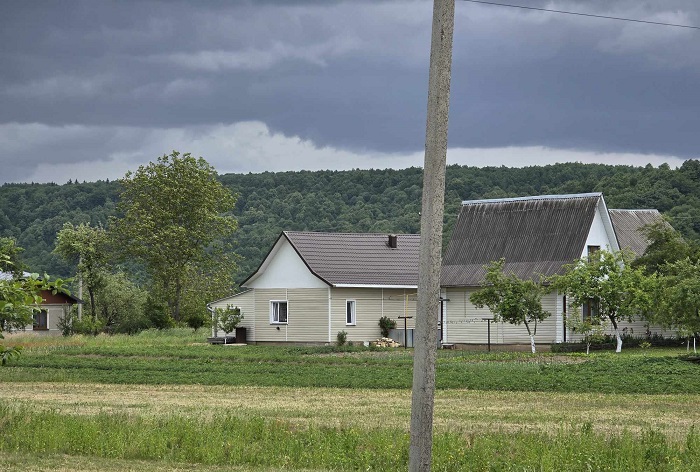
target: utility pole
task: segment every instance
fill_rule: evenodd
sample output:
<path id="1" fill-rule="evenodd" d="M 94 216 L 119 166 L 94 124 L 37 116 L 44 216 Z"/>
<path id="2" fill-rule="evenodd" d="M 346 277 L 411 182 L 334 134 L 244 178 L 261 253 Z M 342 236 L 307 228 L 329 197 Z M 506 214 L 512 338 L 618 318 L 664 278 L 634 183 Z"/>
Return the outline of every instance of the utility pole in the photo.
<path id="1" fill-rule="evenodd" d="M 434 0 L 430 61 L 425 153 L 420 234 L 417 316 L 415 325 L 412 403 L 410 433 L 409 472 L 426 472 L 431 470 L 434 398 L 435 388 L 435 362 L 437 346 L 437 329 L 440 299 L 440 283 L 446 156 L 455 0 Z"/>

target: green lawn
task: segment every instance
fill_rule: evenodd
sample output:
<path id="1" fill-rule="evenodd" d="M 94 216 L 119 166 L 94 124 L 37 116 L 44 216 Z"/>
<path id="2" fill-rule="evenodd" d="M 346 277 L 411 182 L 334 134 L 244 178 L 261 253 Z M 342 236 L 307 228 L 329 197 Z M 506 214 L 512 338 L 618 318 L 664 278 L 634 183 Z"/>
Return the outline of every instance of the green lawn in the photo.
<path id="1" fill-rule="evenodd" d="M 202 342 L 206 334 L 175 330 L 168 332 L 146 332 L 136 336 L 54 338 L 30 336 L 11 336 L 8 343 L 24 345 L 23 357 L 0 370 L 0 470 L 269 470 L 400 470 L 406 468 L 412 361 L 412 350 L 373 350 L 356 347 L 211 346 Z M 700 470 L 700 439 L 694 429 L 700 425 L 700 365 L 682 360 L 686 350 L 629 350 L 617 356 L 613 353 L 575 354 L 439 351 L 435 416 L 434 470 L 581 470 L 648 471 Z"/>
<path id="2" fill-rule="evenodd" d="M 412 351 L 400 349 L 388 350 L 371 350 L 360 348 L 258 346 L 231 347 L 202 344 L 204 335 L 177 331 L 172 333 L 147 332 L 135 337 L 121 336 L 91 338 L 31 340 L 22 357 L 3 370 L 3 378 L 8 381 L 80 382 L 145 384 L 184 384 L 403 389 L 410 388 L 412 380 Z M 466 351 L 439 351 L 436 379 L 437 389 L 459 389 L 564 392 L 628 393 L 642 394 L 700 393 L 700 378 L 697 365 L 683 360 L 685 349 L 646 350 L 630 349 L 620 355 L 610 352 L 590 354 L 532 354 L 519 352 L 484 353 Z"/>

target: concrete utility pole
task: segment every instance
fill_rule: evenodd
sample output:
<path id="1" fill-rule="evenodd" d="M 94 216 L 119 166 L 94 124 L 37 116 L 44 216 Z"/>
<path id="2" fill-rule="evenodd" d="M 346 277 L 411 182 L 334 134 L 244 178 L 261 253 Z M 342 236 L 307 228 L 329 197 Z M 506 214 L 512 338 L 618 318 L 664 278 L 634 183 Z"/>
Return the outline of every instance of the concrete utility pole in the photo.
<path id="1" fill-rule="evenodd" d="M 455 0 L 434 0 L 430 62 L 425 154 L 419 253 L 419 271 L 416 327 L 414 341 L 414 360 L 409 462 L 409 472 L 430 471 L 432 459 L 432 443 L 435 378 L 435 362 L 437 346 L 437 328 L 439 313 L 441 259 L 448 121 Z"/>

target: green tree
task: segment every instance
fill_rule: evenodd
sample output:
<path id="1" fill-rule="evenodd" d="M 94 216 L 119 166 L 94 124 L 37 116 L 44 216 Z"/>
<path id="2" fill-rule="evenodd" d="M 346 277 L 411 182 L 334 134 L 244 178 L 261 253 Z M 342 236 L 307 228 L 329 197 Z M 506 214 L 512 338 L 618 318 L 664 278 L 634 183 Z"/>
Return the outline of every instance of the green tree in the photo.
<path id="1" fill-rule="evenodd" d="M 214 319 L 217 324 L 217 328 L 220 328 L 224 333 L 225 343 L 227 333 L 235 333 L 236 328 L 244 318 L 240 308 L 229 305 L 226 309 L 216 308 L 214 314 Z"/>
<path id="2" fill-rule="evenodd" d="M 221 253 L 217 257 L 212 259 L 208 267 L 198 267 L 188 273 L 185 282 L 186 290 L 184 291 L 181 309 L 181 316 L 188 326 L 195 330 L 209 323 L 211 315 L 206 305 L 210 301 L 222 298 L 233 293 L 234 282 L 231 268 L 235 266 L 234 255 Z"/>
<path id="3" fill-rule="evenodd" d="M 32 274 L 26 277 L 4 276 L 0 277 L 0 339 L 4 339 L 3 332 L 9 330 L 22 329 L 32 322 L 32 315 L 38 310 L 43 298 L 39 295 L 41 290 L 50 290 L 55 294 L 60 292 L 69 293 L 64 287 L 64 281 L 60 279 L 50 281 L 48 275 L 41 278 L 36 274 Z M 5 268 L 11 268 L 14 264 L 13 259 L 22 248 L 11 245 L 0 248 L 0 264 Z M 12 358 L 18 356 L 20 352 L 18 348 L 6 348 L 0 345 L 0 364 L 4 365 Z"/>
<path id="4" fill-rule="evenodd" d="M 152 326 L 145 313 L 145 307 L 147 296 L 147 292 L 135 284 L 122 271 L 114 274 L 105 274 L 103 278 L 103 287 L 99 293 L 97 303 L 99 313 L 104 322 L 107 332 L 114 333 L 134 334 Z"/>
<path id="5" fill-rule="evenodd" d="M 572 331 L 581 335 L 584 343 L 586 344 L 586 354 L 588 355 L 590 351 L 590 347 L 593 342 L 602 342 L 605 338 L 606 325 L 605 320 L 575 317 L 575 318 L 567 321 L 568 326 Z"/>
<path id="6" fill-rule="evenodd" d="M 654 321 L 667 328 L 675 329 L 682 333 L 695 338 L 700 331 L 700 262 L 687 258 L 667 264 L 663 267 L 663 274 L 658 279 L 658 295 L 654 313 Z"/>
<path id="7" fill-rule="evenodd" d="M 0 240 L 0 272 L 3 272 L 17 276 L 21 275 L 23 266 L 20 260 L 20 255 L 24 250 L 19 246 L 14 238 L 6 237 L 2 237 Z"/>
<path id="8" fill-rule="evenodd" d="M 696 245 L 687 240 L 677 231 L 666 222 L 662 221 L 648 226 L 644 228 L 644 233 L 650 242 L 643 255 L 632 261 L 632 267 L 642 267 L 647 275 L 663 272 L 664 266 L 668 263 L 690 258 L 696 261 L 698 257 Z"/>
<path id="9" fill-rule="evenodd" d="M 122 216 L 113 221 L 113 231 L 125 253 L 141 262 L 148 272 L 153 282 L 164 295 L 172 317 L 178 322 L 181 318 L 181 304 L 186 285 L 187 274 L 202 267 L 206 267 L 215 262 L 222 248 L 216 244 L 233 233 L 237 226 L 235 219 L 224 213 L 233 211 L 236 201 L 235 196 L 218 181 L 216 171 L 202 158 L 194 158 L 189 153 L 181 154 L 174 150 L 171 155 L 165 155 L 132 173 L 128 172 L 121 182 L 123 189 L 118 206 Z"/>
<path id="10" fill-rule="evenodd" d="M 90 311 L 93 321 L 97 315 L 96 297 L 99 290 L 104 287 L 106 270 L 108 237 L 107 232 L 101 227 L 93 227 L 88 224 L 82 224 L 75 226 L 70 223 L 65 223 L 57 235 L 54 252 L 68 261 L 73 263 L 77 262 L 77 269 L 80 283 L 84 284 L 90 298 Z"/>
<path id="11" fill-rule="evenodd" d="M 524 324 L 530 337 L 532 354 L 536 352 L 535 339 L 537 324 L 552 315 L 542 308 L 541 298 L 545 292 L 543 285 L 532 280 L 522 280 L 513 273 L 504 274 L 505 259 L 501 259 L 485 266 L 486 272 L 482 288 L 474 292 L 470 297 L 470 302 L 480 309 L 486 306 L 494 313 L 495 318 L 515 325 Z"/>
<path id="12" fill-rule="evenodd" d="M 623 251 L 613 253 L 606 251 L 600 251 L 590 260 L 581 259 L 567 266 L 564 274 L 553 277 L 551 282 L 553 287 L 566 294 L 570 307 L 580 307 L 589 302 L 597 306 L 598 310 L 592 310 L 591 317 L 596 318 L 601 322 L 605 319 L 609 320 L 614 330 L 617 341 L 616 352 L 621 352 L 622 344 L 618 323 L 622 320 L 630 320 L 637 316 L 649 316 L 653 305 L 655 286 L 655 276 L 646 276 L 641 268 L 633 268 L 630 264 L 632 257 L 630 253 Z"/>

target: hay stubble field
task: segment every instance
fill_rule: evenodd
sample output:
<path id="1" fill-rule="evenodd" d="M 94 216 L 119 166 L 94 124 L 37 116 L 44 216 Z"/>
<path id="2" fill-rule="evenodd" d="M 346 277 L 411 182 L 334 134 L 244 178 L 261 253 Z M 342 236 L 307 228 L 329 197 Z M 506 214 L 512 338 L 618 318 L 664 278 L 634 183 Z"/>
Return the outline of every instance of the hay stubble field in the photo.
<path id="1" fill-rule="evenodd" d="M 368 350 L 359 348 L 251 346 L 233 349 L 201 344 L 201 335 L 178 330 L 169 333 L 149 332 L 135 337 L 59 338 L 12 337 L 9 342 L 26 345 L 23 358 L 0 371 L 0 470 L 195 470 L 394 470 L 405 465 L 410 406 L 410 350 Z M 601 352 L 592 356 L 514 353 L 441 352 L 438 361 L 438 388 L 435 409 L 435 470 L 676 470 L 699 470 L 700 442 L 694 429 L 700 423 L 698 365 L 681 360 L 685 349 L 668 350 L 630 350 L 619 356 Z"/>

